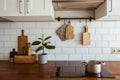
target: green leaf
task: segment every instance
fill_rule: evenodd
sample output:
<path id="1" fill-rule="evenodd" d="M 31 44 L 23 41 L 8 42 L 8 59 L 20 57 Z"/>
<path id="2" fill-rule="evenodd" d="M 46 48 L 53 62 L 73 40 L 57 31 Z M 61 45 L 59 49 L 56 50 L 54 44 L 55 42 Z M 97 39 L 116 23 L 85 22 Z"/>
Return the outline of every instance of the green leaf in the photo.
<path id="1" fill-rule="evenodd" d="M 38 41 L 35 41 L 31 44 L 34 45 L 38 45 L 42 42 Z"/>
<path id="2" fill-rule="evenodd" d="M 44 40 L 42 38 L 38 38 L 40 40 Z"/>
<path id="3" fill-rule="evenodd" d="M 47 46 L 45 45 L 52 43 L 50 42 L 46 42 L 42 45 Z"/>
<path id="4" fill-rule="evenodd" d="M 53 37 L 49 36 L 45 38 L 44 41 L 48 40 L 49 39 Z"/>
<path id="5" fill-rule="evenodd" d="M 44 48 L 42 47 L 44 46 L 42 46 L 38 47 L 35 51 L 36 51 L 36 53 Z"/>
<path id="6" fill-rule="evenodd" d="M 51 45 L 47 45 L 46 47 L 45 45 L 45 48 L 50 49 L 55 49 L 55 46 Z"/>

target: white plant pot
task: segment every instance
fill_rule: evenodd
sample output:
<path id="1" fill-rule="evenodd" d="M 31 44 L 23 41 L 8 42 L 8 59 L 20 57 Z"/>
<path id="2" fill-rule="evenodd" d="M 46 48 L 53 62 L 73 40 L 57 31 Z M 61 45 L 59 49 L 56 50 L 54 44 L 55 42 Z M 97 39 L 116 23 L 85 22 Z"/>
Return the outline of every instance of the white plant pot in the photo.
<path id="1" fill-rule="evenodd" d="M 42 64 L 46 64 L 47 62 L 47 53 L 46 55 L 40 54 L 38 54 L 38 63 Z"/>

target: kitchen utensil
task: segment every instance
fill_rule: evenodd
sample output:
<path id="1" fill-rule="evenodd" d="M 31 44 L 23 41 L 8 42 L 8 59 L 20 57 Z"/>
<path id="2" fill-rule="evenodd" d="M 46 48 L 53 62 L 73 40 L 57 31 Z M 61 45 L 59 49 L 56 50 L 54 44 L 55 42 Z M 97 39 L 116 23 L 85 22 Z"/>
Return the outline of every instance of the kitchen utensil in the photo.
<path id="1" fill-rule="evenodd" d="M 86 71 L 92 73 L 96 73 L 97 74 L 101 73 L 102 69 L 102 64 L 106 63 L 104 62 L 97 61 L 93 60 L 90 60 L 87 64 L 85 61 L 86 65 Z"/>
<path id="2" fill-rule="evenodd" d="M 27 43 L 27 52 L 28 56 L 31 56 L 32 54 L 31 43 Z"/>
<path id="3" fill-rule="evenodd" d="M 56 32 L 59 37 L 62 41 L 65 41 L 66 40 L 65 33 L 65 29 L 67 25 L 64 23 L 63 25 L 58 28 Z"/>
<path id="4" fill-rule="evenodd" d="M 24 30 L 21 30 L 21 36 L 18 36 L 18 54 L 20 55 L 24 54 L 23 53 L 24 46 L 25 48 L 28 42 L 28 37 L 24 35 Z"/>
<path id="5" fill-rule="evenodd" d="M 66 39 L 73 39 L 74 37 L 74 30 L 73 26 L 72 26 L 70 21 L 69 21 L 67 26 L 66 27 Z"/>
<path id="6" fill-rule="evenodd" d="M 90 33 L 88 31 L 88 27 L 87 24 L 84 28 L 85 33 L 84 31 L 82 34 L 82 44 L 85 45 L 90 45 Z"/>

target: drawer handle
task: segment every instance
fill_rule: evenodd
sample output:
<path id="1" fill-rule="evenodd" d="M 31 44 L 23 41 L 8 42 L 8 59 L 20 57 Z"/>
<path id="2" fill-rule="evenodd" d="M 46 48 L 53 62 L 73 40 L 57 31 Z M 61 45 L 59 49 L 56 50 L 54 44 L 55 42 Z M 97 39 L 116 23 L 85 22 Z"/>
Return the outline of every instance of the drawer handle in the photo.
<path id="1" fill-rule="evenodd" d="M 28 15 L 29 13 L 29 0 L 27 0 L 26 6 L 27 12 Z"/>
<path id="2" fill-rule="evenodd" d="M 21 6 L 22 0 L 19 0 L 19 13 L 22 14 Z"/>
<path id="3" fill-rule="evenodd" d="M 111 9 L 110 8 L 109 12 L 112 12 L 112 6 L 113 8 L 112 1 L 113 0 L 110 0 L 111 5 L 110 3 Z"/>

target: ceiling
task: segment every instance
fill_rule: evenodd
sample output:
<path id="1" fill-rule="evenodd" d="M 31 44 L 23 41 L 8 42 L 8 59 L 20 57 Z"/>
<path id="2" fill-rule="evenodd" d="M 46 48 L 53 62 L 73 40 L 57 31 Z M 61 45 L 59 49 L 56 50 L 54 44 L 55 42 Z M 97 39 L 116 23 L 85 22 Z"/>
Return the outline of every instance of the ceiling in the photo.
<path id="1" fill-rule="evenodd" d="M 93 10 L 105 1 L 106 0 L 51 0 L 53 1 L 53 5 L 55 10 Z"/>

